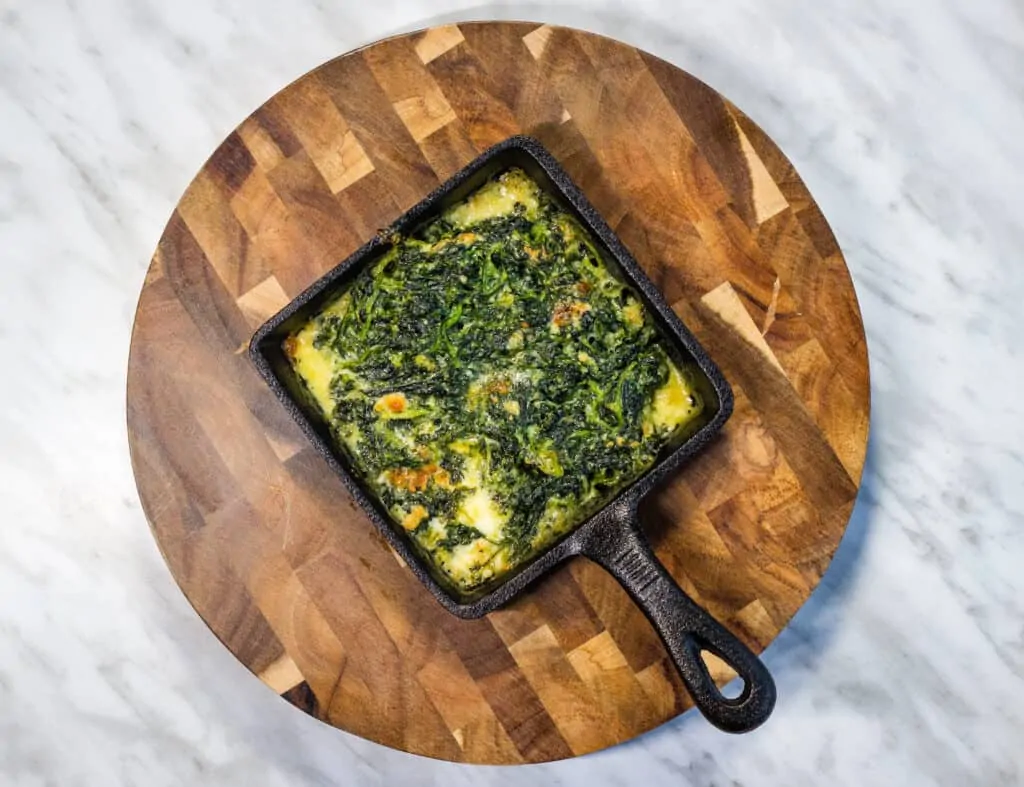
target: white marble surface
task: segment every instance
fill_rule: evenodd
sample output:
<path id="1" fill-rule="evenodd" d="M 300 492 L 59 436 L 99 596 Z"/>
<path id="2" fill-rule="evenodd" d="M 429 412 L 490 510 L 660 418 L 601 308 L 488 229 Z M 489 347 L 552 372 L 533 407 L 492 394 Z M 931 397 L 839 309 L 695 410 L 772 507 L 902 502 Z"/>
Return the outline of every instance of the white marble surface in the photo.
<path id="1" fill-rule="evenodd" d="M 0 4 L 0 343 L 6 354 L 0 397 L 0 783 L 7 785 L 601 784 L 786 785 L 995 785 L 1024 783 L 1024 362 L 1020 348 L 1024 294 L 1024 12 L 1018 0 L 838 0 L 810 3 L 793 0 L 561 0 L 542 6 L 481 6 L 458 0 L 381 0 L 373 3 L 174 0 L 8 0 Z M 473 769 L 415 758 L 342 734 L 286 707 L 233 660 L 197 618 L 170 578 L 145 525 L 129 467 L 124 424 L 124 383 L 132 313 L 150 253 L 177 198 L 214 145 L 268 95 L 318 63 L 358 44 L 435 21 L 489 17 L 541 19 L 608 33 L 674 61 L 719 88 L 763 125 L 795 162 L 830 219 L 854 273 L 869 337 L 873 380 L 873 434 L 864 487 L 850 530 L 823 585 L 765 656 L 779 683 L 779 706 L 769 725 L 746 737 L 724 736 L 691 714 L 631 743 L 575 761 L 521 769 Z M 43 335 L 41 314 L 61 316 Z"/>

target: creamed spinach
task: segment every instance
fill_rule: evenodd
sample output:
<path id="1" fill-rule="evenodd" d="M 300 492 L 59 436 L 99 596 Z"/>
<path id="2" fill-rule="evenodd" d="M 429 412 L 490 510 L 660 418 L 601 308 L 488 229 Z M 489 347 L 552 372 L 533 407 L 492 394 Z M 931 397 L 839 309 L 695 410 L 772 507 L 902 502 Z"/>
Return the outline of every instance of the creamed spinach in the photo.
<path id="1" fill-rule="evenodd" d="M 573 528 L 649 467 L 674 432 L 699 415 L 703 407 L 688 371 L 674 365 L 640 299 L 608 271 L 586 231 L 545 196 L 522 171 L 512 168 L 409 237 L 396 239 L 387 254 L 357 276 L 345 291 L 284 342 L 288 357 L 356 468 L 420 549 L 457 587 L 467 591 L 494 580 L 531 557 Z"/>

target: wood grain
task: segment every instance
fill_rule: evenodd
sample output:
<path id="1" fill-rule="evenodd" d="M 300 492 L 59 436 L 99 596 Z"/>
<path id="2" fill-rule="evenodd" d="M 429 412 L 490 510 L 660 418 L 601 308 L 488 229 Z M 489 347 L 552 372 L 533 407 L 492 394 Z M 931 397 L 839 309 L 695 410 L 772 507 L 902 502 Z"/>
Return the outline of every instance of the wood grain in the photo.
<path id="1" fill-rule="evenodd" d="M 814 589 L 843 533 L 863 468 L 868 426 L 868 365 L 861 321 L 849 273 L 821 212 L 784 155 L 751 120 L 707 86 L 666 62 L 612 40 L 568 29 L 522 23 L 448 25 L 385 41 L 333 60 L 288 87 L 247 118 L 214 153 L 182 197 L 159 243 L 139 301 L 129 363 L 128 414 L 133 467 L 148 520 L 172 573 L 203 619 L 239 660 L 289 703 L 335 726 L 392 747 L 442 759 L 484 763 L 535 762 L 570 757 L 627 740 L 686 710 L 691 704 L 651 627 L 616 583 L 582 558 L 541 581 L 527 595 L 483 620 L 461 622 L 443 611 L 388 548 L 259 380 L 242 352 L 253 330 L 299 292 L 489 145 L 517 132 L 535 135 L 556 155 L 719 363 L 736 390 L 737 410 L 719 439 L 646 502 L 642 513 L 657 553 L 682 586 L 757 651 L 767 646 Z M 732 677 L 727 667 L 710 665 L 720 683 Z"/>

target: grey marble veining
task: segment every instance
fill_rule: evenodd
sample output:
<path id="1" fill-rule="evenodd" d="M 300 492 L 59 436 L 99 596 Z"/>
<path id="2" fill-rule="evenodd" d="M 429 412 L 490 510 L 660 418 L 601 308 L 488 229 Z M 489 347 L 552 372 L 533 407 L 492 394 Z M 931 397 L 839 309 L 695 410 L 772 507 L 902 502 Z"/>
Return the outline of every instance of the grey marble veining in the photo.
<path id="1" fill-rule="evenodd" d="M 786 785 L 1011 785 L 1024 783 L 1024 366 L 1018 340 L 1024 331 L 1024 8 L 1015 0 L 840 0 L 813 4 L 792 0 L 577 0 L 539 5 L 400 0 L 367 4 L 124 0 L 15 0 L 0 5 L 0 343 L 6 354 L 0 405 L 0 782 L 13 785 L 598 784 Z M 780 704 L 769 725 L 746 737 L 725 736 L 690 714 L 628 744 L 574 761 L 520 769 L 468 768 L 414 758 L 335 731 L 285 706 L 234 661 L 191 610 L 164 566 L 142 516 L 130 471 L 125 437 L 124 382 L 132 314 L 148 260 L 176 199 L 217 142 L 267 96 L 325 59 L 385 35 L 439 21 L 498 17 L 556 21 L 619 37 L 690 70 L 731 98 L 766 129 L 794 161 L 832 223 L 854 275 L 868 333 L 872 368 L 872 437 L 863 491 L 846 537 L 822 586 L 765 655 L 779 683 Z"/>

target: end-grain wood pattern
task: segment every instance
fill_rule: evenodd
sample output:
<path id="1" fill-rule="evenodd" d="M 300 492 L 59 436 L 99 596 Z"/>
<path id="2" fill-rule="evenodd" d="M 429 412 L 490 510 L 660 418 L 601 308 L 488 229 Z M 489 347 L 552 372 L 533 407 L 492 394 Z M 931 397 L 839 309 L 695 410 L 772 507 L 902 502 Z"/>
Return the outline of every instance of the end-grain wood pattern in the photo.
<path id="1" fill-rule="evenodd" d="M 486 23 L 442 27 L 385 41 L 331 61 L 277 94 L 225 140 L 191 183 L 160 240 L 141 295 L 130 352 L 128 412 L 132 461 L 147 517 L 172 573 L 203 619 L 238 659 L 289 702 L 332 725 L 391 747 L 443 759 L 483 763 L 535 762 L 570 757 L 627 740 L 686 710 L 690 702 L 651 627 L 616 583 L 595 565 L 579 558 L 540 583 L 517 603 L 478 621 L 460 621 L 444 612 L 387 547 L 251 369 L 243 350 L 257 325 L 485 148 L 514 133 L 534 134 L 550 149 L 624 241 L 723 369 L 736 391 L 736 411 L 719 440 L 649 500 L 643 513 L 658 554 L 683 588 L 758 652 L 770 643 L 818 583 L 845 529 L 861 476 L 868 429 L 868 364 L 859 310 L 843 257 L 817 205 L 785 157 L 755 124 L 710 88 L 666 62 L 612 40 L 568 29 L 530 24 Z"/>

